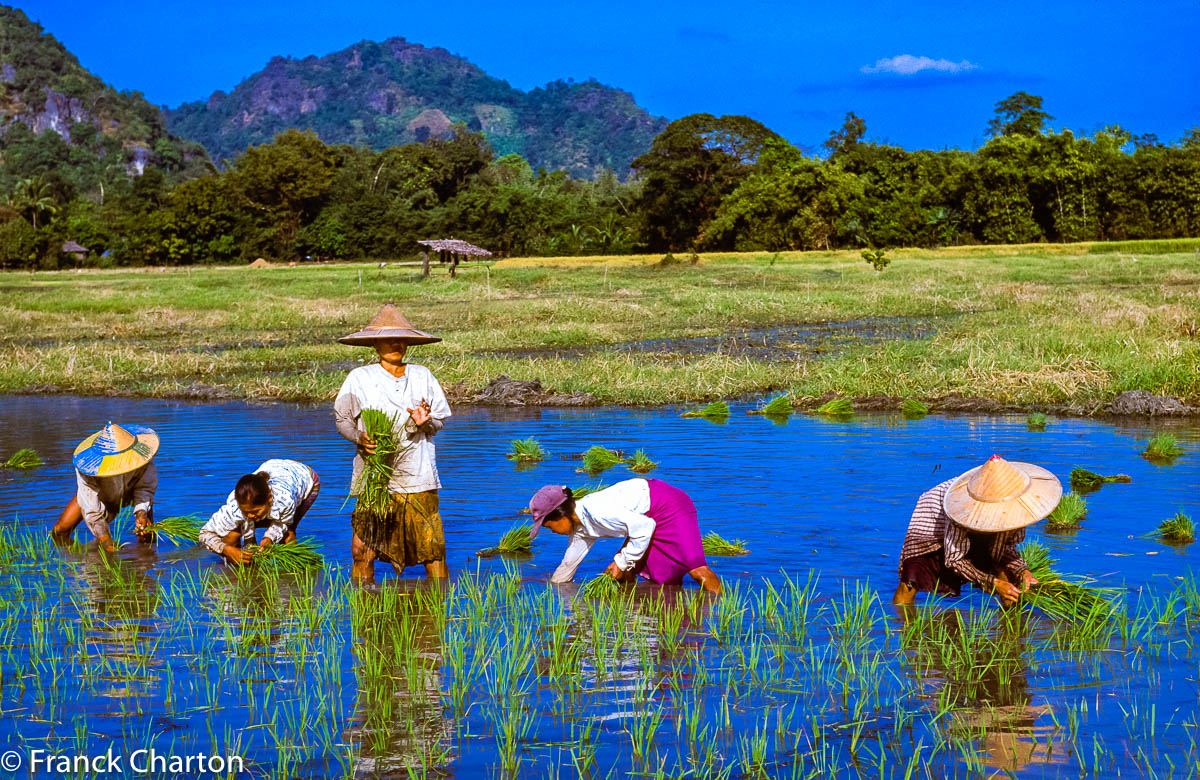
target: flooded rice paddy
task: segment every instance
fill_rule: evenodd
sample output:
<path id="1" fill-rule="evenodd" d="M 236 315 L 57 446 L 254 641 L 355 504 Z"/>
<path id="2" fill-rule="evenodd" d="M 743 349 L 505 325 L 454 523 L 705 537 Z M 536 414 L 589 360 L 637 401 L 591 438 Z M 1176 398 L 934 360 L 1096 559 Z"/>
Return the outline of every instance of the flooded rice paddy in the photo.
<path id="1" fill-rule="evenodd" d="M 90 772 L 30 775 L 30 752 L 125 756 L 124 777 L 135 751 L 242 758 L 246 777 L 922 777 L 1193 776 L 1198 771 L 1200 594 L 1192 546 L 1170 547 L 1148 536 L 1161 520 L 1200 509 L 1200 429 L 1191 425 L 1053 420 L 1044 432 L 1028 431 L 1023 417 L 859 415 L 843 423 L 797 414 L 781 425 L 737 407 L 725 424 L 678 417 L 678 410 L 460 409 L 437 439 L 451 588 L 442 590 L 380 570 L 376 586 L 349 583 L 349 446 L 334 433 L 329 408 L 96 399 L 0 397 L 0 455 L 34 446 L 48 464 L 31 472 L 0 472 L 0 748 L 27 759 L 11 776 L 91 776 Z M 1050 547 L 1060 570 L 1124 588 L 1120 615 L 1083 626 L 1060 625 L 1031 610 L 1001 611 L 976 590 L 902 614 L 890 605 L 897 552 L 918 493 L 995 453 L 1044 465 L 1064 480 L 1074 465 L 1133 478 L 1087 495 L 1089 513 L 1078 530 L 1052 536 L 1036 525 L 1030 535 Z M 238 477 L 269 457 L 296 457 L 321 473 L 323 492 L 299 530 L 326 553 L 327 569 L 316 577 L 237 575 L 202 548 L 127 545 L 111 561 L 86 544 L 58 550 L 44 534 L 74 488 L 69 456 L 78 440 L 110 419 L 150 425 L 160 432 L 158 516 L 215 511 Z M 548 481 L 587 487 L 632 476 L 620 466 L 596 478 L 576 473 L 579 453 L 596 443 L 627 452 L 642 448 L 660 465 L 652 474 L 689 491 L 700 510 L 702 530 L 745 541 L 749 556 L 709 560 L 728 588 L 722 597 L 642 587 L 613 601 L 592 601 L 544 583 L 565 550 L 565 538 L 543 533 L 528 558 L 476 558 L 514 523 L 532 491 Z M 1139 455 L 1151 433 L 1173 431 L 1185 452 L 1173 465 L 1153 465 Z M 505 459 L 510 440 L 533 436 L 552 456 L 526 469 Z M 580 570 L 580 580 L 601 572 L 618 544 L 599 542 Z M 164 763 L 151 776 L 198 776 Z"/>

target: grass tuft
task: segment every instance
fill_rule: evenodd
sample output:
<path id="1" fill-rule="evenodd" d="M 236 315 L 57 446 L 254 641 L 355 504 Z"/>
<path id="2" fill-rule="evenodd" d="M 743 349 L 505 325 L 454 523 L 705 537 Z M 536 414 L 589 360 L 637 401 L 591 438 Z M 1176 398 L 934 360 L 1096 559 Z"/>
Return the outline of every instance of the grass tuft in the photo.
<path id="1" fill-rule="evenodd" d="M 828 401 L 817 409 L 816 413 L 832 417 L 846 417 L 851 416 L 854 412 L 853 403 L 850 399 L 844 398 L 839 398 Z"/>
<path id="2" fill-rule="evenodd" d="M 1026 423 L 1028 430 L 1035 431 L 1044 431 L 1047 424 L 1047 419 L 1044 413 L 1030 413 L 1026 419 Z"/>
<path id="3" fill-rule="evenodd" d="M 686 412 L 681 415 L 682 417 L 701 418 L 712 420 L 720 420 L 729 417 L 729 408 L 727 403 L 723 401 L 716 401 L 697 411 Z"/>
<path id="4" fill-rule="evenodd" d="M 784 417 L 788 416 L 792 413 L 793 409 L 789 396 L 784 395 L 772 399 L 760 409 L 750 411 L 749 414 L 758 414 L 775 417 Z"/>
<path id="5" fill-rule="evenodd" d="M 620 592 L 620 584 L 613 578 L 606 574 L 602 574 L 593 578 L 583 585 L 580 591 L 580 595 L 587 599 L 609 600 L 616 597 Z"/>
<path id="6" fill-rule="evenodd" d="M 308 542 L 297 541 L 285 544 L 273 544 L 265 548 L 259 547 L 252 560 L 257 568 L 276 574 L 293 574 L 322 568 L 324 564 L 323 556 L 315 546 Z"/>
<path id="7" fill-rule="evenodd" d="M 1179 448 L 1175 435 L 1161 433 L 1153 436 L 1148 442 L 1146 448 L 1141 455 L 1147 459 L 1153 461 L 1169 461 L 1181 455 L 1183 451 Z"/>
<path id="8" fill-rule="evenodd" d="M 4 467 L 8 469 L 21 470 L 27 470 L 39 467 L 43 465 L 43 461 L 35 450 L 28 448 L 24 448 L 16 452 L 5 462 Z"/>
<path id="9" fill-rule="evenodd" d="M 901 406 L 901 410 L 904 416 L 913 419 L 921 418 L 928 414 L 928 407 L 923 403 L 914 399 L 905 399 Z"/>
<path id="10" fill-rule="evenodd" d="M 534 463 L 542 461 L 547 457 L 548 453 L 542 449 L 539 442 L 533 438 L 512 440 L 512 451 L 505 457 L 523 463 Z"/>
<path id="11" fill-rule="evenodd" d="M 640 474 L 647 473 L 657 467 L 658 463 L 650 459 L 643 449 L 638 449 L 632 458 L 626 459 L 625 463 L 630 470 Z"/>
<path id="12" fill-rule="evenodd" d="M 1068 530 L 1078 528 L 1088 511 L 1086 501 L 1082 496 L 1073 492 L 1069 492 L 1063 495 L 1059 503 L 1046 519 L 1046 531 L 1053 531 Z"/>
<path id="13" fill-rule="evenodd" d="M 1162 541 L 1180 544 L 1195 542 L 1195 525 L 1190 516 L 1181 511 L 1172 517 L 1164 521 L 1158 526 L 1156 534 Z"/>
<path id="14" fill-rule="evenodd" d="M 1046 547 L 1037 542 L 1028 542 L 1021 546 L 1020 551 L 1030 571 L 1040 583 L 1024 593 L 1023 602 L 1056 619 L 1085 623 L 1094 623 L 1110 619 L 1116 612 L 1116 601 L 1120 593 L 1120 589 L 1095 586 L 1090 579 L 1067 579 L 1053 569 L 1055 563 Z"/>
<path id="15" fill-rule="evenodd" d="M 602 446 L 597 445 L 589 448 L 582 457 L 584 471 L 590 474 L 597 474 L 624 462 L 619 454 Z"/>
<path id="16" fill-rule="evenodd" d="M 531 553 L 532 543 L 530 536 L 532 525 L 527 523 L 517 523 L 503 533 L 497 545 L 491 548 L 479 551 L 478 555 L 482 557 L 489 557 L 502 554 L 515 555 L 527 554 Z"/>
<path id="17" fill-rule="evenodd" d="M 750 551 L 744 544 L 744 540 L 726 540 L 715 532 L 711 532 L 702 538 L 704 552 L 706 556 L 723 557 L 734 557 L 747 555 Z"/>
<path id="18" fill-rule="evenodd" d="M 1107 483 L 1129 483 L 1133 480 L 1127 475 L 1121 474 L 1106 476 L 1076 466 L 1070 473 L 1069 481 L 1073 490 L 1078 492 L 1095 490 Z"/>
<path id="19" fill-rule="evenodd" d="M 203 523 L 197 515 L 185 515 L 168 517 L 154 523 L 152 527 L 157 537 L 164 538 L 177 546 L 182 546 L 184 542 L 194 544 L 198 543 L 198 536 Z"/>

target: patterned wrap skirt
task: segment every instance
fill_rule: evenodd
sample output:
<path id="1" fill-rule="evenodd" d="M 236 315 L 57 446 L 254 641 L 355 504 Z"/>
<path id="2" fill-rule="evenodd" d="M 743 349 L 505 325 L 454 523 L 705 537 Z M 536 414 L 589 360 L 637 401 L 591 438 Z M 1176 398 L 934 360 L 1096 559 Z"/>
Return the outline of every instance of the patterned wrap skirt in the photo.
<path id="1" fill-rule="evenodd" d="M 355 534 L 384 560 L 401 568 L 445 560 L 445 545 L 437 489 L 423 492 L 404 494 L 391 494 L 392 502 L 388 513 L 382 517 L 368 510 L 356 508 L 352 515 L 352 526 Z"/>

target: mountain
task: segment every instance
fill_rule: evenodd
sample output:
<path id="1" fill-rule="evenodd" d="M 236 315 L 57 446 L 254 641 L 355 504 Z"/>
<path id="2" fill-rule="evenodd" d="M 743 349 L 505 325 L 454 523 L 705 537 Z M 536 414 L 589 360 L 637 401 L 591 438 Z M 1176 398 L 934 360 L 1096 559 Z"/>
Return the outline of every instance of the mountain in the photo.
<path id="1" fill-rule="evenodd" d="M 0 5 L 0 189 L 9 190 L 17 179 L 35 176 L 50 177 L 58 190 L 74 190 L 79 193 L 102 192 L 105 183 L 156 168 L 169 175 L 186 175 L 207 165 L 207 155 L 199 144 L 184 142 L 169 133 L 162 112 L 136 92 L 119 92 L 82 67 L 76 58 L 58 41 L 17 9 Z"/>
<path id="2" fill-rule="evenodd" d="M 201 142 L 216 159 L 231 159 L 249 146 L 271 141 L 275 134 L 287 128 L 312 129 L 327 143 L 346 143 L 379 149 L 434 137 L 450 137 L 455 122 L 483 132 L 498 155 L 520 153 L 534 168 L 567 169 L 572 175 L 589 177 L 605 166 L 624 176 L 634 158 L 649 149 L 652 140 L 668 123 L 639 107 L 629 93 L 590 80 L 582 83 L 555 82 L 526 94 L 442 48 L 427 48 L 398 37 L 379 42 L 364 41 L 328 56 L 299 59 L 275 58 L 228 94 L 218 90 L 208 100 L 185 104 L 165 114 L 171 133 Z"/>

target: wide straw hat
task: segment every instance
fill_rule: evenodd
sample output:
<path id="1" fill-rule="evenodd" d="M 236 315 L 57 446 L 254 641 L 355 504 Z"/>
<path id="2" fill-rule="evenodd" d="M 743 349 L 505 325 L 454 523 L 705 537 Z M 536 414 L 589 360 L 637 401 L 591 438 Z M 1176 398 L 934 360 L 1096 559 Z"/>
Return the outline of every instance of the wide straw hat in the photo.
<path id="1" fill-rule="evenodd" d="M 439 343 L 442 339 L 416 329 L 408 319 L 392 304 L 388 302 L 371 322 L 362 330 L 338 339 L 340 343 L 359 346 L 373 346 L 376 342 L 384 340 L 400 341 L 410 345 Z"/>
<path id="2" fill-rule="evenodd" d="M 1008 461 L 994 454 L 985 464 L 968 471 L 956 479 L 947 491 L 943 501 L 944 512 L 956 523 L 970 530 L 989 532 L 1001 532 L 1022 528 L 1040 520 L 1055 509 L 1062 497 L 1062 486 L 1058 479 L 1046 469 L 1029 463 Z"/>
<path id="3" fill-rule="evenodd" d="M 110 422 L 104 428 L 83 440 L 74 451 L 73 462 L 76 469 L 86 476 L 107 477 L 128 473 L 144 466 L 153 458 L 159 447 L 159 437 L 151 428 L 130 424 L 121 426 Z"/>

